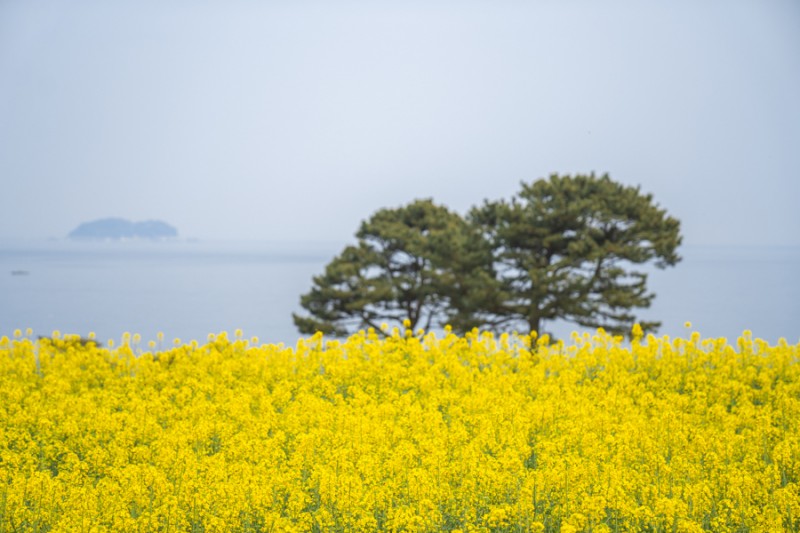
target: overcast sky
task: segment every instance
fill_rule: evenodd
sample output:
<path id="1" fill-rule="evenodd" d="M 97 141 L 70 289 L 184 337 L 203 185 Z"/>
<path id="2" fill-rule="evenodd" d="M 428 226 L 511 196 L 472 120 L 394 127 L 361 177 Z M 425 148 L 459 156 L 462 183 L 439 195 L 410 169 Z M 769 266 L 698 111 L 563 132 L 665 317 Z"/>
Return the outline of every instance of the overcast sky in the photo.
<path id="1" fill-rule="evenodd" d="M 0 0 L 0 238 L 61 238 L 81 222 L 114 215 L 135 220 L 162 219 L 176 226 L 185 238 L 350 242 L 359 222 L 378 209 L 429 197 L 462 213 L 482 200 L 511 197 L 523 182 L 556 173 L 608 172 L 617 181 L 639 185 L 682 222 L 686 244 L 800 245 L 800 4 L 797 0 L 615 1 L 274 1 L 54 1 Z"/>

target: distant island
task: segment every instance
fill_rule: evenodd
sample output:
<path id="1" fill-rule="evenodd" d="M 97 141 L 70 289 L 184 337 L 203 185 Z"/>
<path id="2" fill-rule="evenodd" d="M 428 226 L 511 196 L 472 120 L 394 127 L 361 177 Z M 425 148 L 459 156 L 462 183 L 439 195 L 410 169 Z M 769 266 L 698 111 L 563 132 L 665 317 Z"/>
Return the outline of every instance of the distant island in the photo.
<path id="1" fill-rule="evenodd" d="M 178 235 L 176 228 L 162 221 L 154 220 L 134 222 L 119 218 L 106 218 L 80 224 L 77 228 L 68 234 L 68 239 L 79 240 L 109 240 L 142 239 L 158 240 L 174 238 Z"/>

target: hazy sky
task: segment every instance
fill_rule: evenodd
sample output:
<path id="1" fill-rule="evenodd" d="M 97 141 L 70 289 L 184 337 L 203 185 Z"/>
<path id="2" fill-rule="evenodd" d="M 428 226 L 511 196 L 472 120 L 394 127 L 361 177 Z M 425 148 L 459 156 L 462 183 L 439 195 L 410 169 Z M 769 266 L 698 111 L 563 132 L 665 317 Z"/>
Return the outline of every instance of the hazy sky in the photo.
<path id="1" fill-rule="evenodd" d="M 686 244 L 800 244 L 800 4 L 797 0 L 613 1 L 288 1 L 50 1 L 0 0 L 0 238 L 61 238 L 81 222 L 107 216 L 168 220 L 186 237 L 349 242 L 360 221 L 378 209 L 428 196 L 461 212 L 487 198 L 508 198 L 522 182 L 555 173 L 608 172 L 615 180 L 638 185 L 681 221 Z"/>

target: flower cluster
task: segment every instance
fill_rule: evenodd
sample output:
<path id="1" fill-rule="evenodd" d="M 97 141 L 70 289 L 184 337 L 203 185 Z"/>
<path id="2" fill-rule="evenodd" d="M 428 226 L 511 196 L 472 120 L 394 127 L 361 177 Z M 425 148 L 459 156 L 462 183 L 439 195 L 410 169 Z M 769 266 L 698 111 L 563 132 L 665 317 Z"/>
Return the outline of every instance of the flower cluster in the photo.
<path id="1" fill-rule="evenodd" d="M 22 336 L 0 339 L 0 531 L 719 531 L 800 530 L 800 345 L 769 345 L 745 333 L 734 346 L 722 339 L 643 337 L 637 329 L 631 342 L 599 332 L 556 343 L 544 337 L 473 332 L 463 336 L 397 330 L 385 337 L 368 330 L 340 342 L 315 335 L 287 348 L 219 333 L 203 344 L 194 342 L 161 349 L 127 338 L 111 349 L 71 336 L 34 340 Z"/>

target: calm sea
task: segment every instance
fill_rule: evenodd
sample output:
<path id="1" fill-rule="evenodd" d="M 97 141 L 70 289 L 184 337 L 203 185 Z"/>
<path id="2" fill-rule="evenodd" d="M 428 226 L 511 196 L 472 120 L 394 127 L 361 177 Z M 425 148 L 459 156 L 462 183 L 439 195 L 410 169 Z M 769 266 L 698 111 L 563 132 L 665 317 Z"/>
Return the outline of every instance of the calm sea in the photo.
<path id="1" fill-rule="evenodd" d="M 139 333 L 144 340 L 152 340 L 162 331 L 166 339 L 205 340 L 208 334 L 241 328 L 247 337 L 258 336 L 262 342 L 294 344 L 299 336 L 292 322 L 291 313 L 299 310 L 299 296 L 309 290 L 312 279 L 339 250 L 333 245 L 180 242 L 168 243 L 83 243 L 56 241 L 32 243 L 0 243 L 0 335 L 11 335 L 15 329 L 31 328 L 34 335 L 50 335 L 54 330 L 84 335 L 94 331 L 100 341 L 119 340 L 124 332 Z M 642 313 L 643 318 L 662 320 L 659 334 L 686 335 L 685 321 L 705 336 L 736 338 L 746 329 L 773 343 L 783 336 L 791 343 L 800 342 L 800 247 L 708 247 L 686 246 L 681 249 L 684 260 L 675 267 L 664 271 L 652 270 L 648 286 L 657 294 L 653 307 Z M 549 324 L 554 334 L 565 338 L 573 328 L 567 324 Z"/>

